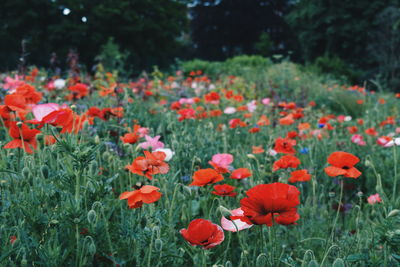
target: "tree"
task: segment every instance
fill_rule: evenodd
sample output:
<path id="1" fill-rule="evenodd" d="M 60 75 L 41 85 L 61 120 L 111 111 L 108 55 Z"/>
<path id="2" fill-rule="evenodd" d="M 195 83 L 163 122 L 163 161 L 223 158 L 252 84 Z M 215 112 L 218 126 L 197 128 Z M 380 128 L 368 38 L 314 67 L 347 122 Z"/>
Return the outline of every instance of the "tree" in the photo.
<path id="1" fill-rule="evenodd" d="M 368 44 L 371 40 L 371 30 L 375 25 L 375 16 L 385 9 L 391 3 L 398 6 L 398 0 L 388 0 L 372 1 L 360 0 L 344 1 L 322 0 L 300 0 L 294 7 L 286 18 L 293 31 L 297 33 L 303 59 L 306 61 L 311 61 L 321 55 L 338 56 L 343 59 L 348 63 L 364 69 L 367 69 L 374 65 L 374 61 L 369 55 L 367 50 Z"/>
<path id="2" fill-rule="evenodd" d="M 186 31 L 187 21 L 187 7 L 185 3 L 175 0 L 117 0 L 22 0 L 1 0 L 0 6 L 0 57 L 3 63 L 0 67 L 10 69 L 16 67 L 20 53 L 20 43 L 23 39 L 27 40 L 28 63 L 43 66 L 48 65 L 52 52 L 57 52 L 59 58 L 64 58 L 72 47 L 78 52 L 82 61 L 90 67 L 95 57 L 99 52 L 102 45 L 106 44 L 110 37 L 114 39 L 121 49 L 129 52 L 131 56 L 128 60 L 136 71 L 152 67 L 153 64 L 166 65 L 171 62 L 173 58 L 181 53 L 181 36 Z"/>
<path id="3" fill-rule="evenodd" d="M 272 52 L 278 53 L 290 50 L 290 33 L 283 16 L 288 12 L 290 5 L 290 1 L 274 0 L 213 0 L 200 0 L 194 2 L 190 10 L 191 18 L 191 33 L 195 51 L 195 55 L 201 58 L 215 60 L 220 60 L 240 54 L 253 54 L 257 53 L 256 43 L 259 41 L 262 33 L 266 33 L 271 41 L 271 48 Z"/>

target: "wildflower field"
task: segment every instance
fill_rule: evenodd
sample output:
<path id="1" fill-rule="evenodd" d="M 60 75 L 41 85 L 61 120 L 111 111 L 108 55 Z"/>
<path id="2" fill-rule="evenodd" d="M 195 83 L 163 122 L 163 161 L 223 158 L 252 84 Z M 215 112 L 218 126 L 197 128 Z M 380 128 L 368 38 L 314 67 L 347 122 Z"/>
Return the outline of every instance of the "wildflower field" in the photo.
<path id="1" fill-rule="evenodd" d="M 268 66 L 262 77 L 242 76 L 232 73 L 214 76 L 197 69 L 167 74 L 156 71 L 129 81 L 99 68 L 94 76 L 73 73 L 55 77 L 44 69 L 31 68 L 26 76 L 9 73 L 0 73 L 0 142 L 0 266 L 288 266 L 400 266 L 400 121 L 400 94 L 379 91 L 377 87 L 348 84 L 304 72 L 291 63 L 284 61 Z"/>

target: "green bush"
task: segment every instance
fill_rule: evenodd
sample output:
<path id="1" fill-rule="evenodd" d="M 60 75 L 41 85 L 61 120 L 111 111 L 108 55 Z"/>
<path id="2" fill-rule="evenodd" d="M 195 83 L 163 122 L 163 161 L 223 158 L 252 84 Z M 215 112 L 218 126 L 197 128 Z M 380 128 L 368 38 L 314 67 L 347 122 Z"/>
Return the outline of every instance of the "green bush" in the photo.
<path id="1" fill-rule="evenodd" d="M 317 57 L 314 62 L 307 67 L 308 69 L 321 75 L 327 75 L 335 79 L 339 80 L 343 82 L 348 82 L 355 83 L 362 77 L 363 73 L 359 71 L 354 70 L 351 65 L 347 64 L 347 63 L 337 56 L 330 56 L 324 55 L 326 56 Z"/>

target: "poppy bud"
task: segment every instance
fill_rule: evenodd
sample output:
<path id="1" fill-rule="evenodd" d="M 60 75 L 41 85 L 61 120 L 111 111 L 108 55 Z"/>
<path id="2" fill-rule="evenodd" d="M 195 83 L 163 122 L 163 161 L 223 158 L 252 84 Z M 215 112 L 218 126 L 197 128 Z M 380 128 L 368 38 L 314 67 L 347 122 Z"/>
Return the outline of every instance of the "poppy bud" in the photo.
<path id="1" fill-rule="evenodd" d="M 22 170 L 22 174 L 25 179 L 28 179 L 30 175 L 30 170 L 26 167 L 25 166 Z"/>
<path id="2" fill-rule="evenodd" d="M 255 155 L 251 154 L 247 154 L 247 157 L 252 159 L 256 159 Z"/>
<path id="3" fill-rule="evenodd" d="M 24 122 L 20 122 L 20 121 L 15 124 L 19 127 L 21 127 L 23 123 Z"/>
<path id="4" fill-rule="evenodd" d="M 387 217 L 391 217 L 396 216 L 400 213 L 400 210 L 396 209 L 395 209 L 391 211 L 390 211 Z"/>
<path id="5" fill-rule="evenodd" d="M 94 242 L 92 241 L 90 245 L 88 247 L 88 251 L 90 255 L 94 255 L 96 252 L 96 246 Z"/>
<path id="6" fill-rule="evenodd" d="M 110 153 L 106 151 L 102 154 L 102 156 L 103 160 L 107 162 L 109 161 L 110 157 Z"/>
<path id="7" fill-rule="evenodd" d="M 256 266 L 267 266 L 268 264 L 268 257 L 265 253 L 261 253 L 261 255 L 260 253 L 256 259 Z"/>
<path id="8" fill-rule="evenodd" d="M 43 178 L 47 179 L 49 176 L 49 169 L 47 165 L 42 165 L 41 167 L 41 171 Z"/>
<path id="9" fill-rule="evenodd" d="M 87 215 L 87 219 L 90 224 L 94 224 L 97 218 L 97 215 L 95 211 L 94 210 L 90 210 Z"/>
<path id="10" fill-rule="evenodd" d="M 163 241 L 161 239 L 157 239 L 156 238 L 155 243 L 154 247 L 155 245 L 155 250 L 157 251 L 161 251 L 163 246 Z"/>
<path id="11" fill-rule="evenodd" d="M 158 226 L 154 226 L 152 230 L 153 230 L 153 232 L 157 235 L 155 236 L 160 237 L 160 228 Z"/>
<path id="12" fill-rule="evenodd" d="M 221 213 L 222 216 L 226 217 L 230 217 L 231 215 L 231 211 L 226 208 L 222 206 L 219 206 L 218 209 Z"/>
<path id="13" fill-rule="evenodd" d="M 97 134 L 94 139 L 95 144 L 99 144 L 100 142 L 100 138 Z"/>
<path id="14" fill-rule="evenodd" d="M 184 192 L 188 194 L 190 196 L 191 196 L 191 192 L 192 192 L 191 188 L 187 186 L 183 186 L 183 188 Z"/>

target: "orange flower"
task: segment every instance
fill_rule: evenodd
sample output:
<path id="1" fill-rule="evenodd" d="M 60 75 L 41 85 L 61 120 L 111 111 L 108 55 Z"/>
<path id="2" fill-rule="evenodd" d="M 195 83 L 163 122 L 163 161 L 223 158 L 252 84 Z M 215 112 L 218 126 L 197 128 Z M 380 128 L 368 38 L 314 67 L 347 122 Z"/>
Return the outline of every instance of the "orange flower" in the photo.
<path id="1" fill-rule="evenodd" d="M 278 153 L 289 154 L 293 154 L 296 152 L 293 147 L 295 144 L 296 146 L 296 140 L 294 140 L 292 139 L 279 137 L 279 138 L 276 139 L 275 144 L 274 150 Z"/>
<path id="2" fill-rule="evenodd" d="M 36 138 L 36 135 L 42 131 L 35 129 L 30 129 L 26 124 L 22 124 L 20 128 L 15 121 L 10 124 L 9 134 L 14 140 L 11 141 L 4 146 L 5 149 L 23 148 L 26 152 L 30 154 L 33 153 L 32 146 L 35 150 L 37 146 Z"/>
<path id="3" fill-rule="evenodd" d="M 255 154 L 260 154 L 265 152 L 263 148 L 261 147 L 263 146 L 252 146 L 252 153 Z"/>
<path id="4" fill-rule="evenodd" d="M 270 121 L 269 120 L 265 115 L 261 115 L 260 118 L 257 123 L 258 126 L 265 126 L 270 125 Z"/>
<path id="5" fill-rule="evenodd" d="M 365 102 L 361 99 L 357 100 L 356 103 L 360 105 L 364 103 Z"/>
<path id="6" fill-rule="evenodd" d="M 359 162 L 359 158 L 352 154 L 345 152 L 339 151 L 337 152 L 333 152 L 328 158 L 328 163 L 332 165 L 325 168 L 325 171 L 328 176 L 338 176 L 343 175 L 344 177 L 357 178 L 361 175 L 361 172 L 353 166 Z"/>
<path id="7" fill-rule="evenodd" d="M 119 200 L 128 199 L 128 205 L 130 209 L 139 208 L 145 203 L 148 204 L 153 203 L 159 200 L 162 195 L 162 193 L 158 192 L 160 189 L 154 186 L 148 185 L 144 185 L 146 186 L 142 186 L 140 189 L 133 191 L 127 191 L 121 194 L 119 198 L 121 199 Z"/>
<path id="8" fill-rule="evenodd" d="M 54 136 L 50 135 L 45 135 L 44 139 L 45 145 L 49 146 L 50 145 L 54 145 L 52 144 L 56 143 L 56 138 Z"/>
<path id="9" fill-rule="evenodd" d="M 234 170 L 232 173 L 230 178 L 235 179 L 243 179 L 251 176 L 252 174 L 249 169 L 245 168 L 241 168 Z"/>
<path id="10" fill-rule="evenodd" d="M 298 129 L 301 131 L 307 130 L 310 129 L 310 124 L 308 123 L 301 123 L 298 125 Z"/>
<path id="11" fill-rule="evenodd" d="M 279 122 L 280 125 L 290 125 L 294 123 L 295 122 L 293 118 L 293 115 L 291 114 L 288 115 L 280 119 Z"/>
<path id="12" fill-rule="evenodd" d="M 298 164 L 299 166 L 301 162 L 300 161 L 297 157 L 290 155 L 286 155 L 284 156 L 283 156 L 279 159 L 273 163 L 273 171 L 276 171 L 280 169 L 293 168 L 297 168 Z"/>
<path id="13" fill-rule="evenodd" d="M 188 186 L 206 186 L 204 185 L 215 183 L 220 181 L 224 179 L 222 175 L 213 169 L 209 168 L 205 169 L 201 169 L 197 171 L 193 174 L 193 182 Z"/>
<path id="14" fill-rule="evenodd" d="M 291 172 L 291 176 L 288 181 L 291 183 L 299 182 L 303 182 L 308 181 L 311 179 L 311 176 L 306 169 L 302 170 L 298 170 Z"/>
<path id="15" fill-rule="evenodd" d="M 166 157 L 165 153 L 160 151 L 152 153 L 148 151 L 144 151 L 145 157 L 140 156 L 135 159 L 131 165 L 127 165 L 125 168 L 131 171 L 132 173 L 144 176 L 151 180 L 153 175 L 158 174 L 164 174 L 168 173 L 169 169 L 169 165 L 164 161 Z"/>

